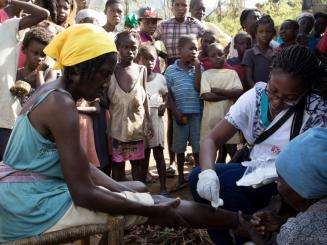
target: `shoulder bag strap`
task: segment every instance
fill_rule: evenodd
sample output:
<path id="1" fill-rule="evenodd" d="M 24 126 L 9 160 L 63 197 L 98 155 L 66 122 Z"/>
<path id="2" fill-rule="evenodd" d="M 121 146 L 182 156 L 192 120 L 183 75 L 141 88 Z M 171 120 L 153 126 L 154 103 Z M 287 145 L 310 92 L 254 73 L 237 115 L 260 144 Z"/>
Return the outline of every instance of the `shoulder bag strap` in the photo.
<path id="1" fill-rule="evenodd" d="M 295 114 L 293 120 L 290 135 L 290 140 L 291 140 L 300 134 L 300 131 L 302 126 L 304 114 L 305 107 L 306 101 L 306 96 L 304 96 L 297 105 L 295 110 Z"/>
<path id="2" fill-rule="evenodd" d="M 297 105 L 292 107 L 275 123 L 275 124 L 265 131 L 255 140 L 254 145 L 257 144 L 259 144 L 268 138 L 278 130 L 290 117 L 295 111 Z"/>

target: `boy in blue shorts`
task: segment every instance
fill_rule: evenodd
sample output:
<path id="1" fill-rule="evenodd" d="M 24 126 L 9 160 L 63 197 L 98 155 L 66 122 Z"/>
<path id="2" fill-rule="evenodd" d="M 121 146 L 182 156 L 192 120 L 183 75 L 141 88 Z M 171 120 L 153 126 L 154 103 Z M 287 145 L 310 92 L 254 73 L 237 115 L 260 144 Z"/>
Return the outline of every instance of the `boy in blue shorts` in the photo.
<path id="1" fill-rule="evenodd" d="M 185 182 L 183 170 L 185 159 L 185 154 L 187 143 L 190 142 L 192 147 L 194 158 L 197 166 L 199 163 L 199 149 L 201 113 L 201 103 L 199 94 L 199 90 L 201 78 L 201 65 L 197 58 L 198 52 L 197 45 L 197 41 L 195 37 L 191 35 L 184 36 L 181 36 L 178 42 L 178 47 L 180 55 L 180 59 L 176 60 L 173 64 L 168 67 L 165 73 L 165 77 L 167 82 L 168 92 L 168 103 L 173 115 L 173 141 L 172 146 L 173 152 L 177 154 L 178 175 L 179 173 L 178 184 L 180 188 Z"/>

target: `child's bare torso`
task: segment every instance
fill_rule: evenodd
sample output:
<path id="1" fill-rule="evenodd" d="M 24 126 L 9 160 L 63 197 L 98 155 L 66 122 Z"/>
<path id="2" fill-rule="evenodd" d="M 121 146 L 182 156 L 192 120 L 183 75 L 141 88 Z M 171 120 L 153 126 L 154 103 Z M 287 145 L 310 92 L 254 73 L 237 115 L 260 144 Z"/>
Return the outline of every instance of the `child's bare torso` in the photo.
<path id="1" fill-rule="evenodd" d="M 138 82 L 140 74 L 140 66 L 134 63 L 130 66 L 126 67 L 122 67 L 122 66 L 118 64 L 118 65 L 115 72 L 116 79 L 120 87 L 124 92 L 128 93 L 132 91 L 134 87 L 136 82 Z"/>

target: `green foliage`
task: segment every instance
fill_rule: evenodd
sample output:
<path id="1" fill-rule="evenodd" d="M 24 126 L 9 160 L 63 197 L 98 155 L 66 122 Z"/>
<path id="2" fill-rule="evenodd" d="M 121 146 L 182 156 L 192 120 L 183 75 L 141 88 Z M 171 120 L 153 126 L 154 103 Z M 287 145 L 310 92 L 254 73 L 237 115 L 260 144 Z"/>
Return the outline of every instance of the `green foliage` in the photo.
<path id="1" fill-rule="evenodd" d="M 275 0 L 269 0 L 265 3 L 257 6 L 262 12 L 270 15 L 273 19 L 275 23 L 276 28 L 278 29 L 284 20 L 289 19 L 296 19 L 301 12 L 301 8 L 302 0 L 279 0 L 277 4 Z M 242 29 L 240 25 L 239 19 L 242 9 L 235 9 L 235 6 L 227 6 L 226 11 L 220 14 L 218 10 L 208 17 L 207 21 L 218 24 L 219 27 L 231 36 L 233 36 Z"/>

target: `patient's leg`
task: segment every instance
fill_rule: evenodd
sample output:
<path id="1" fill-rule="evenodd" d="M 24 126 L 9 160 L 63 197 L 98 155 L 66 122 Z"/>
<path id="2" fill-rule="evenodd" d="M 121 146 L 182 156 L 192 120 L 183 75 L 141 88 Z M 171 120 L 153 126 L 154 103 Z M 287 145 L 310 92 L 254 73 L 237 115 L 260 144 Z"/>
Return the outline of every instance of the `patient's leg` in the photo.
<path id="1" fill-rule="evenodd" d="M 219 228 L 236 229 L 239 223 L 238 220 L 238 215 L 237 213 L 222 209 L 221 208 L 217 209 L 214 208 L 209 205 L 199 203 L 192 201 L 181 200 L 180 205 L 176 209 L 177 213 L 188 223 L 190 227 L 195 228 Z M 173 200 L 173 199 L 157 195 L 151 196 L 153 197 L 155 204 L 157 204 Z M 156 220 L 149 218 L 149 223 L 163 225 L 165 224 L 160 224 L 160 220 Z"/>

